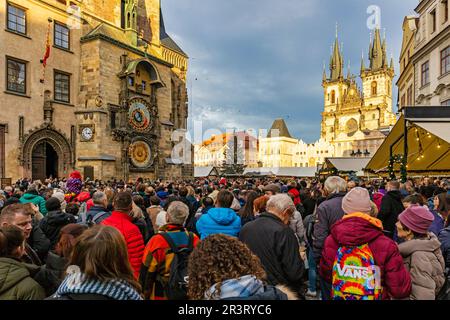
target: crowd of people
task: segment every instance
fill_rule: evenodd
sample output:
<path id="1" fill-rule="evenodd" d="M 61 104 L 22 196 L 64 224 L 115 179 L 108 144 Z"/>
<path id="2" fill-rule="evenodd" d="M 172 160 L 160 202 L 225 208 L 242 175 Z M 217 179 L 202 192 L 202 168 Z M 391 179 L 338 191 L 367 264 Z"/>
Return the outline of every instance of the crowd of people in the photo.
<path id="1" fill-rule="evenodd" d="M 450 285 L 447 280 L 450 268 L 450 180 L 424 177 L 404 182 L 382 180 L 346 179 L 332 175 L 322 182 L 315 179 L 242 178 L 206 178 L 187 181 L 151 181 L 140 178 L 133 182 L 84 180 L 78 171 L 73 171 L 68 178 L 33 181 L 25 178 L 0 190 L 0 300 L 143 300 L 295 300 L 299 299 L 352 300 L 406 299 L 419 300 L 450 299 Z"/>

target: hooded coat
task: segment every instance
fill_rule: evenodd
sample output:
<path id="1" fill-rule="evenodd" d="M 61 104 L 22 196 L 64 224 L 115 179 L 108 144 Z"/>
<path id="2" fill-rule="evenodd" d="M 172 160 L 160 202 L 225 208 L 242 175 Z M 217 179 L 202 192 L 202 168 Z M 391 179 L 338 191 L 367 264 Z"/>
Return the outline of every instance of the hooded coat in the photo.
<path id="1" fill-rule="evenodd" d="M 398 219 L 398 215 L 404 211 L 404 207 L 402 201 L 402 195 L 400 191 L 394 190 L 395 191 L 390 191 L 386 193 L 386 195 L 382 198 L 380 212 L 379 210 L 378 218 L 382 223 L 384 227 L 385 231 L 389 231 L 389 236 L 392 238 L 396 229 L 395 225 Z"/>
<path id="2" fill-rule="evenodd" d="M 24 204 L 27 203 L 32 203 L 39 207 L 39 211 L 44 215 L 46 215 L 48 211 L 45 206 L 46 202 L 44 198 L 39 195 L 37 191 L 31 190 L 24 194 L 20 199 L 20 203 Z"/>
<path id="3" fill-rule="evenodd" d="M 46 296 L 42 287 L 31 277 L 28 269 L 25 264 L 16 260 L 11 258 L 1 257 L 0 260 L 0 300 L 43 300 Z"/>
<path id="4" fill-rule="evenodd" d="M 411 275 L 412 283 L 412 289 L 410 297 L 411 300 L 435 300 L 435 298 L 444 284 L 445 280 L 444 272 L 445 268 L 445 263 L 440 249 L 441 244 L 437 238 L 433 233 L 429 233 L 428 237 L 423 239 L 413 239 L 399 244 L 399 249 L 404 261 L 405 266 Z"/>
<path id="5" fill-rule="evenodd" d="M 54 211 L 50 211 L 40 222 L 40 227 L 44 233 L 46 237 L 50 240 L 50 247 L 52 250 L 58 241 L 60 230 L 66 225 L 72 223 L 76 223 L 76 219 L 73 215 L 65 213 L 59 210 Z"/>
<path id="6" fill-rule="evenodd" d="M 223 234 L 231 236 L 237 237 L 240 231 L 241 227 L 241 220 L 234 210 L 227 208 L 211 208 L 207 213 L 203 213 L 199 219 L 196 224 L 196 228 L 201 237 L 201 240 L 205 239 L 207 236 L 215 234 Z"/>
<path id="7" fill-rule="evenodd" d="M 319 274 L 327 283 L 332 284 L 332 271 L 333 267 L 339 247 L 344 246 L 359 246 L 364 244 L 368 244 L 376 264 L 381 269 L 381 284 L 383 288 L 382 299 L 385 300 L 392 298 L 399 299 L 407 298 L 410 294 L 411 290 L 411 277 L 405 267 L 396 243 L 384 235 L 382 230 L 383 226 L 379 220 L 362 213 L 354 213 L 346 216 L 332 227 L 331 233 L 326 240 L 320 262 Z"/>

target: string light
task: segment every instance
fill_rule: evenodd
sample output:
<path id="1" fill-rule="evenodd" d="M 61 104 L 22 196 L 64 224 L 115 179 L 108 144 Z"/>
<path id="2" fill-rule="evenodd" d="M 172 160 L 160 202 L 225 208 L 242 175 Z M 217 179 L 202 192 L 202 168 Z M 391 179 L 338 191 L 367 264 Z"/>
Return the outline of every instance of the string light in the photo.
<path id="1" fill-rule="evenodd" d="M 441 147 L 440 141 L 437 146 L 438 149 L 442 148 Z"/>

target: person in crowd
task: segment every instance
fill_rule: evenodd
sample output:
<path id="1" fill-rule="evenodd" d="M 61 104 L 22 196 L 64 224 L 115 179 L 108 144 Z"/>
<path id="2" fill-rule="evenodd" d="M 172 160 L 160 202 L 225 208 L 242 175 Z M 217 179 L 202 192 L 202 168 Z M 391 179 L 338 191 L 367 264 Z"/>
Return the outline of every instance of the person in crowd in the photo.
<path id="1" fill-rule="evenodd" d="M 314 213 L 316 205 L 316 200 L 314 196 L 312 195 L 312 191 L 308 189 L 304 189 L 300 191 L 300 196 L 301 202 L 304 208 L 304 215 L 302 215 L 303 220 L 304 219 L 308 216 Z"/>
<path id="2" fill-rule="evenodd" d="M 403 299 L 409 297 L 411 290 L 411 278 L 403 263 L 399 250 L 395 242 L 383 234 L 383 227 L 380 220 L 370 216 L 372 209 L 367 188 L 355 187 L 342 199 L 342 206 L 345 216 L 331 227 L 331 233 L 326 239 L 320 263 L 319 272 L 322 279 L 322 299 L 326 300 L 333 299 L 359 299 L 363 300 L 380 299 Z M 374 279 L 370 286 L 361 282 L 357 276 L 342 277 L 340 270 L 351 268 L 356 261 L 360 261 L 358 266 L 367 270 Z M 351 288 L 356 286 L 360 287 L 359 291 L 348 290 L 344 288 Z"/>
<path id="3" fill-rule="evenodd" d="M 274 184 L 269 184 L 263 188 L 264 194 L 269 197 L 277 194 L 281 192 L 281 188 L 280 188 L 279 184 L 272 183 Z"/>
<path id="4" fill-rule="evenodd" d="M 62 191 L 58 191 L 53 189 L 51 189 L 53 193 L 52 193 L 51 197 L 57 198 L 60 202 L 61 206 L 61 211 L 65 212 L 66 206 L 67 206 L 67 202 L 65 200 L 65 195 Z"/>
<path id="5" fill-rule="evenodd" d="M 55 294 L 50 297 L 49 300 L 142 300 L 140 285 L 134 277 L 134 272 L 129 262 L 127 245 L 122 234 L 114 227 L 102 225 L 95 225 L 95 226 L 83 232 L 78 238 L 73 247 L 68 264 L 67 275 L 58 288 Z M 122 199 L 121 193 L 117 196 Z"/>
<path id="6" fill-rule="evenodd" d="M 111 212 L 107 210 L 108 205 L 108 201 L 107 196 L 104 192 L 98 191 L 93 194 L 92 198 L 93 202 L 93 206 L 84 214 L 80 216 L 79 222 L 84 223 L 88 223 L 98 224 L 100 223 L 111 215 Z"/>
<path id="7" fill-rule="evenodd" d="M 27 203 L 32 203 L 38 206 L 39 208 L 40 214 L 41 212 L 44 216 L 47 214 L 47 210 L 45 205 L 46 203 L 45 199 L 39 195 L 38 190 L 38 188 L 36 184 L 31 184 L 28 188 L 27 192 L 20 198 L 20 203 L 24 204 Z"/>
<path id="8" fill-rule="evenodd" d="M 351 180 L 347 182 L 347 191 L 349 191 L 356 187 L 357 185 L 355 181 L 353 180 Z"/>
<path id="9" fill-rule="evenodd" d="M 198 220 L 202 214 L 207 213 L 210 209 L 214 208 L 214 200 L 211 198 L 207 196 L 201 200 L 201 206 L 197 212 L 195 217 L 196 217 L 197 222 Z"/>
<path id="10" fill-rule="evenodd" d="M 236 238 L 220 234 L 216 234 L 208 237 L 197 246 L 189 257 L 188 272 L 189 285 L 188 288 L 188 298 L 195 300 L 287 300 L 288 296 L 294 300 L 296 295 L 285 287 L 279 286 L 278 288 L 267 284 L 266 279 L 266 274 L 258 257 L 251 252 L 248 247 L 241 242 Z M 289 292 L 287 294 L 282 291 Z"/>
<path id="11" fill-rule="evenodd" d="M 346 193 L 347 188 L 347 184 L 345 180 L 337 176 L 332 176 L 327 178 L 324 184 L 324 195 L 327 200 L 322 202 L 318 207 L 316 212 L 317 218 L 314 224 L 313 243 L 313 253 L 317 264 L 319 263 L 322 253 L 324 243 L 330 232 L 332 225 L 338 221 L 344 216 L 344 212 L 342 209 L 342 200 Z"/>
<path id="12" fill-rule="evenodd" d="M 199 240 L 196 235 L 184 228 L 184 224 L 189 214 L 189 208 L 185 203 L 178 201 L 172 201 L 167 209 L 167 224 L 160 228 L 159 232 L 152 238 L 145 248 L 139 280 L 143 289 L 145 299 L 156 300 L 167 300 L 167 287 L 171 268 L 171 264 L 175 256 L 174 247 L 178 250 L 182 248 L 193 248 L 197 246 Z"/>
<path id="13" fill-rule="evenodd" d="M 437 186 L 434 185 L 429 177 L 425 177 L 423 180 L 423 184 L 421 185 L 419 189 L 419 193 L 424 196 L 424 197 L 428 202 L 428 199 L 432 198 L 436 190 Z"/>
<path id="14" fill-rule="evenodd" d="M 269 199 L 269 197 L 265 196 L 261 196 L 254 200 L 253 210 L 254 212 L 255 217 L 257 217 L 263 213 L 267 212 L 266 211 L 266 206 Z"/>
<path id="15" fill-rule="evenodd" d="M 239 215 L 241 219 L 241 223 L 243 227 L 246 223 L 255 220 L 254 205 L 255 200 L 259 197 L 258 193 L 254 191 L 249 191 L 246 196 L 247 198 L 244 207 L 243 206 L 239 212 Z"/>
<path id="16" fill-rule="evenodd" d="M 68 203 L 66 206 L 66 213 L 73 215 L 78 222 L 79 218 L 79 205 L 77 203 L 73 202 L 72 203 Z"/>
<path id="17" fill-rule="evenodd" d="M 450 210 L 450 194 L 449 194 L 445 192 L 444 193 L 440 193 L 435 196 L 433 204 L 434 210 L 432 210 L 433 214 L 439 215 L 444 221 L 448 221 L 448 218 Z"/>
<path id="18" fill-rule="evenodd" d="M 24 204 L 24 209 L 29 212 L 32 217 L 32 229 L 30 235 L 27 239 L 27 242 L 30 247 L 34 249 L 39 258 L 43 262 L 45 262 L 46 258 L 52 244 L 43 231 L 40 226 L 40 222 L 43 218 L 43 215 L 39 211 L 39 207 L 31 203 Z"/>
<path id="19" fill-rule="evenodd" d="M 435 300 L 435 298 L 444 284 L 445 280 L 444 272 L 445 270 L 445 262 L 441 250 L 441 244 L 436 236 L 432 233 L 428 231 L 434 219 L 433 215 L 428 209 L 421 206 L 411 206 L 402 212 L 399 216 L 396 224 L 398 237 L 404 240 L 399 246 L 399 250 L 403 258 L 404 264 L 411 275 L 412 283 L 412 288 L 410 296 L 410 300 Z"/>
<path id="20" fill-rule="evenodd" d="M 144 249 L 144 240 L 138 227 L 133 222 L 133 203 L 131 194 L 127 192 L 119 192 L 113 201 L 114 210 L 110 216 L 101 222 L 101 225 L 112 226 L 118 229 L 123 236 L 128 250 L 128 256 L 130 264 L 132 267 L 136 279 L 138 278 Z"/>
<path id="21" fill-rule="evenodd" d="M 297 188 L 297 184 L 295 181 L 291 181 L 288 186 L 288 191 L 287 193 L 292 195 L 294 203 L 294 204 L 297 208 L 297 205 L 301 204 L 300 194 Z"/>
<path id="22" fill-rule="evenodd" d="M 303 222 L 302 216 L 298 210 L 296 209 L 291 217 L 289 226 L 294 232 L 298 240 L 300 245 L 303 246 L 305 234 L 305 230 Z M 292 193 L 288 193 L 289 196 L 294 203 L 294 196 Z"/>
<path id="23" fill-rule="evenodd" d="M 87 225 L 79 224 L 68 224 L 61 229 L 59 236 L 59 238 L 54 250 L 49 252 L 46 260 L 46 264 L 42 266 L 34 278 L 45 290 L 46 296 L 50 296 L 55 293 L 64 278 L 65 273 L 72 250 L 77 239 L 82 233 L 88 229 Z"/>
<path id="24" fill-rule="evenodd" d="M 43 300 L 46 296 L 44 290 L 32 277 L 28 266 L 20 260 L 25 253 L 25 235 L 22 229 L 13 225 L 0 227 L 0 300 Z"/>
<path id="25" fill-rule="evenodd" d="M 142 235 L 145 245 L 154 234 L 154 229 L 148 216 L 144 207 L 144 212 L 142 209 L 144 199 L 140 196 L 136 195 L 132 197 L 140 204 L 136 204 L 133 199 L 132 221 L 139 229 Z"/>
<path id="26" fill-rule="evenodd" d="M 77 222 L 74 216 L 70 214 L 61 211 L 61 203 L 57 198 L 51 197 L 46 203 L 46 207 L 49 213 L 41 220 L 39 225 L 41 229 L 45 235 L 50 241 L 50 249 L 53 249 L 57 242 L 61 228 L 68 224 Z"/>
<path id="27" fill-rule="evenodd" d="M 230 208 L 235 198 L 232 193 L 226 190 L 222 190 L 217 194 L 216 207 L 208 210 L 207 214 L 203 214 L 197 222 L 196 227 L 200 235 L 202 240 L 212 234 L 221 233 L 237 237 L 241 228 L 241 218 Z"/>
<path id="28" fill-rule="evenodd" d="M 162 209 L 160 205 L 161 201 L 156 195 L 152 195 L 150 198 L 150 207 L 147 208 L 147 213 L 151 220 L 155 235 L 157 233 L 159 228 L 157 227 L 156 222 L 157 217 L 159 213 Z"/>
<path id="29" fill-rule="evenodd" d="M 14 225 L 20 228 L 24 233 L 26 241 L 30 236 L 33 228 L 32 223 L 32 214 L 25 204 L 12 204 L 3 209 L 0 215 L 0 226 L 3 227 Z M 25 253 L 21 257 L 21 261 L 28 264 L 32 264 L 38 266 L 42 266 L 42 261 L 39 256 L 33 248 L 26 242 L 25 245 Z"/>
<path id="30" fill-rule="evenodd" d="M 385 230 L 384 230 L 387 236 L 395 240 L 396 240 L 396 235 L 395 237 L 396 229 L 395 225 L 399 214 L 404 211 L 404 207 L 402 201 L 402 196 L 399 190 L 401 184 L 397 181 L 390 181 L 387 185 L 387 193 L 383 198 L 381 203 L 381 207 L 378 215 L 378 219 L 381 220 Z"/>
<path id="31" fill-rule="evenodd" d="M 253 253 L 258 256 L 267 274 L 268 283 L 272 285 L 285 285 L 295 292 L 299 298 L 304 298 L 304 293 L 303 276 L 305 269 L 304 263 L 300 257 L 298 241 L 293 231 L 289 227 L 290 220 L 295 211 L 295 207 L 290 197 L 285 194 L 279 194 L 270 197 L 267 203 L 267 212 L 260 215 L 258 219 L 248 223 L 243 227 L 239 235 L 239 239 L 248 246 Z"/>
<path id="32" fill-rule="evenodd" d="M 113 208 L 113 201 L 117 193 L 116 190 L 110 187 L 108 187 L 104 189 L 104 193 L 106 194 L 108 202 L 107 209 L 107 211 L 112 212 Z"/>

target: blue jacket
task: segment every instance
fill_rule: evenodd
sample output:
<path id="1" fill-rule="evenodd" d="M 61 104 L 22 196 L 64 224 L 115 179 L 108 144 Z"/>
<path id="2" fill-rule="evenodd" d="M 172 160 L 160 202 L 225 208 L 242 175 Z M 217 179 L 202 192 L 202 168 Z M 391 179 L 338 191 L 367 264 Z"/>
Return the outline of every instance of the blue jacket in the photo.
<path id="1" fill-rule="evenodd" d="M 430 210 L 434 217 L 434 219 L 430 227 L 429 226 L 429 231 L 434 233 L 437 237 L 443 228 L 444 230 L 444 227 L 445 223 L 443 218 L 434 210 Z"/>
<path id="2" fill-rule="evenodd" d="M 206 212 L 208 213 L 203 213 L 198 221 L 196 225 L 197 230 L 200 235 L 202 240 L 210 235 L 215 234 L 223 234 L 232 236 L 237 237 L 240 231 L 241 227 L 241 219 L 232 209 L 228 208 L 212 208 Z"/>
<path id="3" fill-rule="evenodd" d="M 446 268 L 450 268 L 450 227 L 448 227 L 440 231 L 438 239 L 441 243 L 441 248 L 443 256 L 445 260 Z"/>

